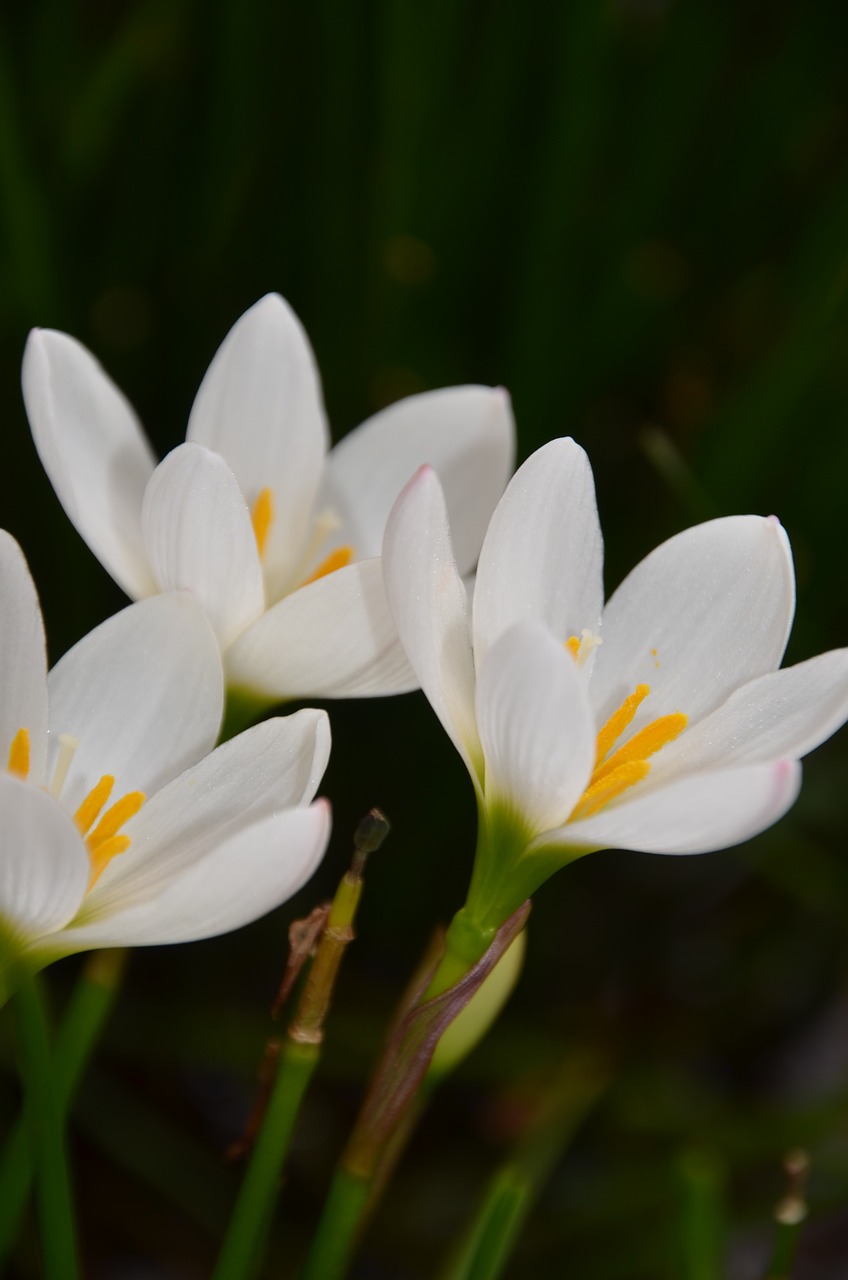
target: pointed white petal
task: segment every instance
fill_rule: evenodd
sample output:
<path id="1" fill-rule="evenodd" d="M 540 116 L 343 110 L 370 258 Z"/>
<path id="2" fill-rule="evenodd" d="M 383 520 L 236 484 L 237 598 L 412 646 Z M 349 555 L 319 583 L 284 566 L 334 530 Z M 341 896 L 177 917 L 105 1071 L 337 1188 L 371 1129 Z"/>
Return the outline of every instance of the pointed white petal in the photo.
<path id="1" fill-rule="evenodd" d="M 454 559 L 445 501 L 437 476 L 429 467 L 423 467 L 406 487 L 389 515 L 384 542 L 383 567 L 386 592 L 404 650 L 425 694 L 468 767 L 477 786 L 482 785 L 482 756 L 475 714 L 475 675 L 466 592 Z"/>
<path id="2" fill-rule="evenodd" d="M 535 452 L 513 477 L 493 516 L 480 557 L 473 606 L 474 647 L 478 662 L 491 644 L 511 625 L 522 618 L 536 618 L 563 642 L 586 629 L 598 633 L 603 605 L 602 559 L 603 549 L 591 468 L 585 452 L 569 438 L 553 440 Z"/>
<path id="3" fill-rule="evenodd" d="M 47 738 L 47 673 L 44 629 L 37 594 L 22 551 L 16 541 L 5 531 L 0 530 L 0 702 L 0 769 L 5 769 L 11 744 L 20 729 L 25 727 L 29 732 L 30 755 L 29 779 L 37 784 L 43 782 L 45 777 Z"/>
<path id="4" fill-rule="evenodd" d="M 324 712 L 306 708 L 292 716 L 271 718 L 222 745 L 154 795 L 123 829 L 132 842 L 128 851 L 110 863 L 88 897 L 90 906 L 97 914 L 118 910 L 137 901 L 157 897 L 177 874 L 203 859 L 225 839 L 229 839 L 247 825 L 289 808 L 311 802 L 326 768 L 330 747 L 329 719 Z"/>
<path id="5" fill-rule="evenodd" d="M 658 755 L 652 775 L 658 780 L 698 770 L 772 761 L 781 758 L 801 758 L 831 736 L 848 718 L 848 648 L 826 653 L 797 665 L 758 677 L 733 693 L 721 707 L 690 728 Z"/>
<path id="6" fill-rule="evenodd" d="M 308 338 L 293 311 L 279 295 L 269 294 L 255 304 L 238 320 L 220 346 L 200 386 L 190 414 L 187 438 L 221 454 L 232 469 L 250 508 L 264 488 L 271 489 L 274 515 L 265 548 L 265 568 L 272 582 L 285 577 L 302 552 L 307 526 L 321 479 L 329 437 L 318 372 Z"/>
<path id="7" fill-rule="evenodd" d="M 224 656 L 228 686 L 255 692 L 272 700 L 311 697 L 354 697 L 401 693 L 417 687 L 417 682 L 405 657 L 386 601 L 380 561 L 373 559 L 345 566 L 295 591 L 276 604 L 239 637 Z"/>
<path id="8" fill-rule="evenodd" d="M 89 858 L 81 837 L 71 819 L 51 796 L 40 788 L 0 772 L 0 919 L 6 929 L 19 938 L 33 937 L 59 929 L 75 914 L 84 895 L 90 873 Z"/>
<path id="9" fill-rule="evenodd" d="M 150 563 L 161 591 L 188 589 L 204 611 L 218 637 L 222 650 L 264 609 L 264 588 L 256 541 L 247 507 L 234 475 L 223 457 L 199 445 L 185 444 L 172 451 L 156 469 L 146 491 L 142 513 L 142 528 Z"/>
<path id="10" fill-rule="evenodd" d="M 721 704 L 736 687 L 779 666 L 794 613 L 794 577 L 788 539 L 775 518 L 740 516 L 714 520 L 689 529 L 658 547 L 631 572 L 609 601 L 602 618 L 603 645 L 597 650 L 590 690 L 601 724 L 641 682 L 652 688 L 634 722 L 634 731 L 657 716 L 674 712 L 686 713 L 691 723 Z"/>
<path id="11" fill-rule="evenodd" d="M 150 795 L 210 750 L 219 732 L 223 706 L 223 676 L 219 651 L 213 632 L 200 610 L 186 594 L 159 595 L 123 610 L 92 631 L 63 657 L 49 675 L 50 745 L 48 768 L 51 777 L 57 756 L 60 734 L 79 740 L 61 796 L 64 807 L 73 813 L 88 792 L 105 773 L 116 777 L 112 800 L 136 788 Z"/>
<path id="12" fill-rule="evenodd" d="M 799 763 L 785 760 L 687 776 L 655 788 L 639 786 L 595 815 L 550 833 L 543 843 L 593 848 L 618 848 L 666 854 L 695 854 L 709 852 L 739 844 L 769 827 L 787 812 L 797 797 L 802 776 Z"/>
<path id="13" fill-rule="evenodd" d="M 211 937 L 237 929 L 261 917 L 291 897 L 311 877 L 323 857 L 330 834 L 330 812 L 328 803 L 320 799 L 308 808 L 288 810 L 269 816 L 223 840 L 203 858 L 172 879 L 157 897 L 128 904 L 110 913 L 98 913 L 81 919 L 80 924 L 65 931 L 60 941 L 69 952 L 92 947 L 179 943 Z"/>
<path id="14" fill-rule="evenodd" d="M 326 500 L 341 516 L 345 539 L 351 540 L 358 558 L 379 555 L 388 514 L 400 491 L 421 465 L 429 464 L 439 476 L 445 493 L 458 567 L 465 573 L 475 565 L 488 521 L 509 476 L 513 464 L 515 428 L 508 394 L 504 390 L 479 386 L 463 386 L 436 390 L 408 397 L 379 412 L 346 436 L 329 454 Z"/>
<path id="15" fill-rule="evenodd" d="M 525 819 L 534 834 L 562 824 L 589 783 L 595 756 L 595 729 L 586 683 L 566 649 L 535 621 L 524 621 L 513 626 L 491 647 L 483 663 L 477 686 L 477 721 L 485 758 L 485 790 L 487 803 L 497 800 Z"/>
<path id="16" fill-rule="evenodd" d="M 137 599 L 155 592 L 141 537 L 140 516 L 144 490 L 156 462 L 132 408 L 95 359 L 79 342 L 61 332 L 33 329 L 26 346 L 22 375 L 24 399 L 38 455 L 67 515 L 102 564 L 127 594 Z"/>

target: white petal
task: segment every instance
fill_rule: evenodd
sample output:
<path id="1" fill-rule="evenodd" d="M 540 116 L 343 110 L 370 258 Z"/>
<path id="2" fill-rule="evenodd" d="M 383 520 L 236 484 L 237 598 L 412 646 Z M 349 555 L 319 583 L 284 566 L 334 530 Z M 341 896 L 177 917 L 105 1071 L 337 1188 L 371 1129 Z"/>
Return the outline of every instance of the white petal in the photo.
<path id="1" fill-rule="evenodd" d="M 81 837 L 71 819 L 50 795 L 37 787 L 0 772 L 0 919 L 13 935 L 32 937 L 59 929 L 74 915 L 85 893 L 90 873 L 89 858 Z"/>
<path id="2" fill-rule="evenodd" d="M 32 782 L 42 783 L 45 776 L 47 737 L 47 673 L 44 629 L 37 594 L 22 551 L 16 541 L 5 531 L 0 530 L 0 690 L 0 770 L 6 767 L 11 743 L 21 727 L 28 729 L 30 746 L 29 776 Z"/>
<path id="3" fill-rule="evenodd" d="M 457 562 L 462 572 L 470 570 L 476 562 L 488 521 L 513 467 L 515 430 L 509 397 L 504 390 L 478 386 L 464 386 L 431 391 L 403 399 L 376 414 L 346 436 L 329 454 L 326 499 L 342 518 L 345 538 L 351 538 L 357 558 L 379 555 L 388 514 L 399 493 L 420 466 L 428 463 L 440 477 L 447 503 Z"/>
<path id="4" fill-rule="evenodd" d="M 160 895 L 176 875 L 206 858 L 222 841 L 235 835 L 246 826 L 286 809 L 311 802 L 326 768 L 330 746 L 329 720 L 324 712 L 307 708 L 291 716 L 272 718 L 222 745 L 155 794 L 123 829 L 131 840 L 130 849 L 112 860 L 92 890 L 86 908 L 99 916 Z"/>
<path id="5" fill-rule="evenodd" d="M 416 679 L 405 657 L 386 600 L 380 561 L 376 559 L 345 566 L 289 594 L 242 634 L 225 655 L 228 686 L 255 692 L 273 700 L 309 697 L 353 697 L 400 693 L 417 687 Z"/>
<path id="6" fill-rule="evenodd" d="M 585 681 L 567 650 L 535 621 L 523 621 L 506 631 L 489 651 L 481 669 L 477 687 L 477 721 L 485 758 L 485 789 L 487 804 L 496 798 L 526 820 L 534 834 L 562 824 L 587 786 L 592 771 L 595 752 L 594 722 Z"/>
<path id="7" fill-rule="evenodd" d="M 203 609 L 224 649 L 264 609 L 264 586 L 255 536 L 244 498 L 233 473 L 221 456 L 199 445 L 185 444 L 172 451 L 155 470 L 145 495 L 141 521 L 145 543 L 156 580 L 163 591 L 188 589 Z"/>
<path id="8" fill-rule="evenodd" d="M 794 611 L 794 576 L 787 537 L 776 519 L 751 516 L 722 518 L 689 529 L 658 547 L 632 571 L 611 598 L 602 617 L 603 645 L 597 651 L 590 692 L 602 723 L 641 682 L 652 688 L 634 722 L 634 731 L 657 716 L 673 712 L 686 713 L 691 723 L 722 703 L 736 687 L 780 665 Z"/>
<path id="9" fill-rule="evenodd" d="M 69 952 L 95 946 L 151 945 L 192 941 L 232 931 L 261 917 L 291 897 L 310 878 L 322 859 L 329 838 L 330 815 L 328 802 L 320 800 L 308 808 L 289 810 L 263 819 L 221 843 L 203 859 L 172 880 L 159 896 L 65 931 L 61 940 Z"/>
<path id="10" fill-rule="evenodd" d="M 739 844 L 771 826 L 792 806 L 800 790 L 801 772 L 798 762 L 784 761 L 695 774 L 652 789 L 638 787 L 594 816 L 571 824 L 545 837 L 545 844 L 561 844 L 593 848 L 618 848 L 666 854 L 695 854 L 709 852 Z"/>
<path id="11" fill-rule="evenodd" d="M 38 455 L 67 515 L 99 560 L 127 594 L 136 599 L 156 591 L 142 545 L 140 518 L 144 489 L 156 463 L 133 409 L 91 354 L 77 341 L 61 332 L 33 329 L 26 346 L 22 375 L 24 399 Z"/>
<path id="12" fill-rule="evenodd" d="M 234 473 L 250 507 L 264 488 L 271 489 L 274 515 L 265 549 L 265 564 L 274 598 L 277 581 L 283 579 L 300 556 L 314 502 L 321 479 L 329 437 L 318 372 L 308 338 L 293 311 L 279 295 L 269 294 L 255 304 L 238 320 L 220 346 L 200 386 L 190 414 L 187 437 L 223 455 Z"/>
<path id="13" fill-rule="evenodd" d="M 800 664 L 761 676 L 734 692 L 722 706 L 689 729 L 657 756 L 652 776 L 666 778 L 706 768 L 766 762 L 781 758 L 801 758 L 831 736 L 848 718 L 848 650 L 844 649 L 823 654 Z"/>
<path id="14" fill-rule="evenodd" d="M 424 466 L 406 487 L 389 515 L 384 543 L 383 568 L 387 596 L 404 649 L 422 689 L 479 786 L 482 782 L 482 757 L 474 707 L 475 677 L 466 591 L 454 558 L 444 497 L 436 474 Z"/>
<path id="15" fill-rule="evenodd" d="M 513 477 L 491 520 L 480 557 L 473 606 L 474 649 L 477 661 L 508 627 L 522 618 L 537 618 L 562 642 L 586 629 L 598 633 L 603 605 L 602 559 L 603 549 L 591 468 L 585 452 L 569 438 L 554 440 L 534 453 Z"/>
<path id="16" fill-rule="evenodd" d="M 159 595 L 121 611 L 92 631 L 62 658 L 48 676 L 51 745 L 48 769 L 53 771 L 58 751 L 58 735 L 67 734 L 79 741 L 61 797 L 64 806 L 72 812 L 105 773 L 116 777 L 112 799 L 137 788 L 149 795 L 212 749 L 219 730 L 223 707 L 223 675 L 217 641 L 204 615 L 187 595 Z"/>

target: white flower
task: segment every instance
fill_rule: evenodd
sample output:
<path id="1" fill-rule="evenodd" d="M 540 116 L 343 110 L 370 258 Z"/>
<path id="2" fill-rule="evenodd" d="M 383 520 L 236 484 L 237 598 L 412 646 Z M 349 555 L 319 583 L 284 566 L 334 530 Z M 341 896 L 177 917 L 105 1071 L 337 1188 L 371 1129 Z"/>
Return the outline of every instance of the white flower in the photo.
<path id="1" fill-rule="evenodd" d="M 132 408 L 86 349 L 66 334 L 33 330 L 23 360 L 23 391 L 37 450 L 68 516 L 118 584 L 134 599 L 177 588 L 189 588 L 203 607 L 224 651 L 227 684 L 270 701 L 293 697 L 387 694 L 415 687 L 385 603 L 379 556 L 386 517 L 402 486 L 421 463 L 432 463 L 446 486 L 462 572 L 473 569 L 489 517 L 512 469 L 514 430 L 508 397 L 504 391 L 470 385 L 412 396 L 378 413 L 328 453 L 329 435 L 314 356 L 298 320 L 280 296 L 268 294 L 241 317 L 222 344 L 203 379 L 190 414 L 186 444 L 172 451 L 158 467 Z"/>
<path id="2" fill-rule="evenodd" d="M 221 724 L 223 677 L 218 646 L 207 620 L 187 595 L 163 595 L 125 609 L 86 636 L 47 674 L 43 626 L 35 588 L 17 542 L 0 530 L 0 970 L 16 955 L 37 966 L 65 954 L 94 947 L 180 942 L 216 935 L 242 926 L 286 900 L 310 876 L 323 855 L 329 832 L 329 806 L 312 800 L 329 756 L 329 728 L 325 713 L 309 710 L 267 721 L 211 752 Z"/>
<path id="3" fill-rule="evenodd" d="M 483 830 L 468 909 L 479 921 L 498 922 L 562 863 L 591 850 L 614 846 L 659 853 L 700 853 L 739 843 L 772 824 L 794 803 L 801 782 L 798 759 L 826 739 L 848 716 L 848 650 L 837 650 L 779 671 L 794 612 L 794 577 L 788 539 L 775 517 L 742 516 L 713 520 L 673 537 L 640 562 L 603 607 L 602 548 L 591 470 L 585 453 L 571 440 L 561 438 L 540 449 L 516 472 L 494 514 L 480 556 L 471 616 L 452 552 L 448 519 L 437 478 L 424 467 L 408 485 L 388 519 L 383 558 L 387 593 L 404 646 L 424 691 L 470 770 L 478 795 Z"/>

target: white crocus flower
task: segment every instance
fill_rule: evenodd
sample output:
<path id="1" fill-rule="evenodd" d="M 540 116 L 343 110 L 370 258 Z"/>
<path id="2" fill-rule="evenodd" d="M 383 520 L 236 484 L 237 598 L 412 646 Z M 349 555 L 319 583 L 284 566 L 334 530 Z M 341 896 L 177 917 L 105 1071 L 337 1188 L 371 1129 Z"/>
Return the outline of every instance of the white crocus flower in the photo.
<path id="1" fill-rule="evenodd" d="M 448 388 L 409 397 L 376 414 L 331 450 L 318 373 L 308 339 L 294 314 L 280 295 L 267 295 L 244 314 L 225 339 L 202 381 L 189 417 L 187 441 L 157 465 L 133 409 L 87 350 L 70 336 L 50 330 L 33 330 L 23 360 L 23 391 L 37 450 L 68 516 L 117 583 L 134 599 L 181 587 L 193 591 L 220 639 L 228 685 L 267 702 L 293 697 L 374 695 L 400 692 L 416 684 L 396 637 L 384 593 L 379 557 L 386 516 L 402 487 L 421 463 L 432 463 L 444 483 L 454 527 L 458 560 L 463 573 L 473 569 L 488 520 L 513 467 L 514 429 L 507 393 L 479 386 Z"/>
<path id="2" fill-rule="evenodd" d="M 848 650 L 834 651 L 779 671 L 794 612 L 794 576 L 788 539 L 775 517 L 742 516 L 718 519 L 689 529 L 661 545 L 635 568 L 603 607 L 602 548 L 591 469 L 585 454 L 571 439 L 559 439 L 540 449 L 517 471 L 497 508 L 483 543 L 471 610 L 453 555 L 447 514 L 438 479 L 424 467 L 409 484 L 389 517 L 383 557 L 387 593 L 407 655 L 430 702 L 469 768 L 477 792 L 481 818 L 480 844 L 467 911 L 477 925 L 496 925 L 559 866 L 588 851 L 610 846 L 666 854 L 701 853 L 739 843 L 768 827 L 792 805 L 800 786 L 800 758 L 832 734 L 848 718 Z"/>
<path id="3" fill-rule="evenodd" d="M 265 913 L 292 895 L 313 872 L 324 852 L 329 832 L 329 806 L 312 800 L 329 756 L 329 729 L 326 714 L 312 709 L 267 721 L 214 750 L 223 708 L 223 675 L 217 642 L 202 611 L 184 594 L 162 595 L 122 610 L 83 639 L 47 674 L 42 620 L 35 588 L 17 542 L 0 530 L 0 988 L 5 965 L 18 958 L 37 968 L 60 956 L 89 948 L 189 941 L 233 930 Z"/>

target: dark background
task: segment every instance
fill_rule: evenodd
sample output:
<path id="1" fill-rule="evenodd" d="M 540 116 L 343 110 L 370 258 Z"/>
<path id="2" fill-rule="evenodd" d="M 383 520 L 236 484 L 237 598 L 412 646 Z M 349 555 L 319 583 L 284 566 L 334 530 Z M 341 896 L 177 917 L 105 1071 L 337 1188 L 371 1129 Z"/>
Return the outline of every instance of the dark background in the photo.
<path id="1" fill-rule="evenodd" d="M 231 323 L 265 291 L 280 290 L 301 316 L 317 354 L 336 438 L 387 402 L 417 390 L 460 382 L 504 383 L 514 395 L 521 459 L 553 435 L 573 434 L 593 458 L 606 540 L 608 589 L 659 540 L 702 518 L 745 510 L 779 514 L 795 546 L 800 601 L 790 660 L 847 642 L 845 488 L 848 475 L 848 10 L 840 3 L 719 4 L 703 0 L 339 2 L 12 3 L 0 8 L 0 521 L 22 541 L 41 592 L 52 659 L 125 601 L 66 520 L 36 461 L 18 391 L 20 355 L 31 324 L 65 328 L 90 346 L 137 407 L 159 452 L 179 444 L 200 376 Z M 551 1086 L 581 1120 L 532 1215 L 508 1275 L 613 1280 L 757 1280 L 765 1275 L 783 1152 L 800 1143 L 812 1152 L 811 1208 L 796 1280 L 843 1280 L 848 1273 L 848 878 L 846 844 L 846 736 L 812 758 L 800 803 L 777 828 L 741 849 L 692 860 L 603 852 L 560 874 L 537 895 L 523 980 L 499 1026 L 439 1095 L 364 1245 L 357 1276 L 416 1280 L 436 1270 L 484 1184 Z M 461 904 L 473 852 L 474 804 L 465 772 L 421 696 L 330 706 L 336 746 L 324 789 L 334 802 L 335 836 L 322 873 L 296 902 L 232 938 L 133 954 L 122 998 L 75 1111 L 73 1142 L 87 1275 L 95 1278 L 207 1276 L 237 1176 L 220 1155 L 245 1118 L 292 918 L 330 890 L 347 863 L 349 831 L 372 803 L 391 815 L 394 835 L 371 867 L 356 948 L 348 957 L 319 1075 L 303 1112 L 266 1274 L 291 1275 L 310 1231 L 386 1020 L 431 927 Z M 17 1091 L 4 1027 L 0 1114 L 13 1115 Z M 74 982 L 78 960 L 48 974 L 58 1008 Z M 30 1223 L 16 1262 L 22 1277 L 37 1275 Z M 698 1221 L 725 1214 L 728 1229 L 698 1238 Z"/>

